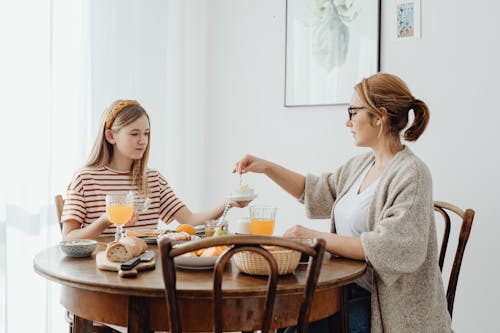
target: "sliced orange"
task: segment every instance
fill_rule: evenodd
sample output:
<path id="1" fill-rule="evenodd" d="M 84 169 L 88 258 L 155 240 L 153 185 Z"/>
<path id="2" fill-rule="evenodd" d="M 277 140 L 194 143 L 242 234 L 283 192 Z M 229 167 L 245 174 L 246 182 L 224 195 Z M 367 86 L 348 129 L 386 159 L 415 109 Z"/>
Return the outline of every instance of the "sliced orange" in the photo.
<path id="1" fill-rule="evenodd" d="M 195 235 L 196 233 L 196 231 L 192 225 L 188 224 L 181 224 L 176 228 L 176 232 L 185 232 L 191 235 Z"/>

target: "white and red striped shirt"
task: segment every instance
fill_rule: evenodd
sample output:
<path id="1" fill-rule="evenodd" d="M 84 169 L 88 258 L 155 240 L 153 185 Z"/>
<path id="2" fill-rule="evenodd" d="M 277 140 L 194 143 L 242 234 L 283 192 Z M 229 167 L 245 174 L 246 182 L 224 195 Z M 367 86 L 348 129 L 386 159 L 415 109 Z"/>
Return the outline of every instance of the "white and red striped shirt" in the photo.
<path id="1" fill-rule="evenodd" d="M 116 171 L 106 167 L 102 167 L 97 169 L 85 168 L 76 171 L 68 188 L 67 193 L 62 214 L 62 222 L 73 220 L 82 224 L 82 228 L 88 226 L 106 212 L 106 194 L 133 191 L 135 195 L 137 192 L 137 187 L 131 184 L 130 173 Z M 184 206 L 183 202 L 177 198 L 165 179 L 157 170 L 151 169 L 147 169 L 149 196 L 151 203 L 148 209 L 144 212 L 139 213 L 139 218 L 135 225 L 130 227 L 125 225 L 124 228 L 137 229 L 152 228 L 156 228 L 159 218 L 166 223 L 170 222 L 177 211 Z M 114 235 L 116 227 L 112 226 L 101 232 L 101 237 Z"/>

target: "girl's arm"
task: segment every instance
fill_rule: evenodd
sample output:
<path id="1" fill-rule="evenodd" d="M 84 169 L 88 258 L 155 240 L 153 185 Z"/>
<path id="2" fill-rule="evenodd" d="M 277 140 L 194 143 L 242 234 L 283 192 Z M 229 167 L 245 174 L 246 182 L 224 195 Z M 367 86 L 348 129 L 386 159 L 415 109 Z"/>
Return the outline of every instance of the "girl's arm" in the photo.
<path id="1" fill-rule="evenodd" d="M 85 228 L 81 228 L 81 224 L 74 220 L 70 220 L 63 222 L 62 231 L 62 240 L 87 239 L 97 239 L 104 230 L 108 228 L 111 224 L 107 218 L 105 214 L 104 214 L 95 221 Z"/>
<path id="2" fill-rule="evenodd" d="M 212 220 L 217 219 L 221 216 L 226 206 L 226 201 L 212 209 L 202 212 L 197 213 L 193 213 L 187 206 L 185 206 L 178 210 L 172 217 L 180 223 L 185 224 L 198 225 L 208 220 Z"/>
<path id="3" fill-rule="evenodd" d="M 62 236 L 62 240 L 87 239 L 97 239 L 105 229 L 112 225 L 107 216 L 107 214 L 103 214 L 96 220 L 89 225 L 84 228 L 81 228 L 81 224 L 74 220 L 63 221 Z M 135 210 L 130 220 L 126 225 L 131 226 L 135 224 L 138 220 L 139 215 Z"/>

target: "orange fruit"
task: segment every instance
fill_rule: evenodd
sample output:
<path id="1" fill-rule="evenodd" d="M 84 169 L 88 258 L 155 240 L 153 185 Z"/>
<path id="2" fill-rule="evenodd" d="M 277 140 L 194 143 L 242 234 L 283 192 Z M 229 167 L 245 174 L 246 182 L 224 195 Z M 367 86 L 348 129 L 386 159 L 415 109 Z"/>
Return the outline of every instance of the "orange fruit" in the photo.
<path id="1" fill-rule="evenodd" d="M 196 233 L 196 231 L 192 225 L 188 224 L 181 224 L 176 228 L 176 232 L 185 232 L 191 235 L 195 235 Z"/>

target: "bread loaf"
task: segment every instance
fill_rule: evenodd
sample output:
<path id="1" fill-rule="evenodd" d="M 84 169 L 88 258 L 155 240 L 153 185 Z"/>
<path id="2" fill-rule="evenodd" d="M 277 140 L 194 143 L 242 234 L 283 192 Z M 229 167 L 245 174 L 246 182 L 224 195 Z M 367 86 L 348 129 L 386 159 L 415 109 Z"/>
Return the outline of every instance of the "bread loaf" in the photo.
<path id="1" fill-rule="evenodd" d="M 133 236 L 128 236 L 123 238 L 116 242 L 113 242 L 108 245 L 106 249 L 106 256 L 109 261 L 116 262 L 124 262 L 132 258 L 141 254 L 147 250 L 147 245 L 144 240 Z"/>

